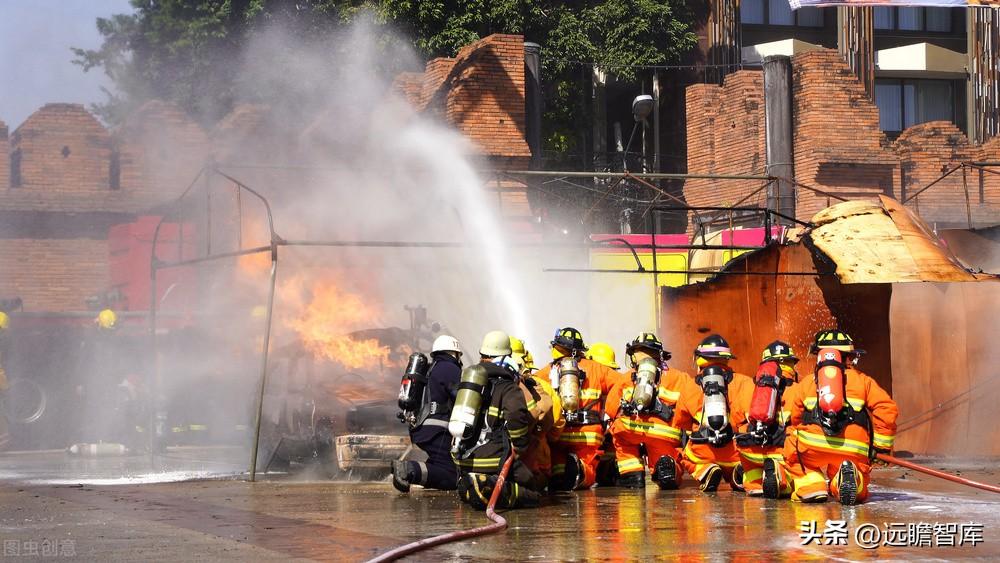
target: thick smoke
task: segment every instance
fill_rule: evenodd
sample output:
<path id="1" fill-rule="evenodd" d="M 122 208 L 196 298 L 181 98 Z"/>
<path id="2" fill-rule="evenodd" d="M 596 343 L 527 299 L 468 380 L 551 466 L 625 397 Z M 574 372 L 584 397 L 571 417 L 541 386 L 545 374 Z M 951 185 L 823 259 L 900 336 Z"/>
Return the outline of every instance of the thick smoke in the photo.
<path id="1" fill-rule="evenodd" d="M 309 437 L 321 417 L 330 416 L 333 435 L 359 431 L 349 413 L 373 402 L 385 405 L 376 424 L 362 431 L 403 434 L 406 429 L 392 418 L 400 371 L 410 350 L 426 351 L 435 334 L 448 333 L 460 338 L 468 364 L 477 360 L 480 339 L 488 330 L 501 329 L 525 339 L 538 364 L 546 363 L 550 334 L 560 325 L 580 328 L 589 342 L 605 339 L 620 350 L 625 339 L 653 326 L 649 277 L 544 272 L 548 268 L 587 268 L 588 253 L 584 247 L 515 244 L 479 172 L 490 167 L 468 140 L 431 115 L 419 114 L 389 88 L 394 71 L 423 67 L 417 56 L 382 29 L 363 23 L 323 39 L 305 41 L 277 25 L 258 34 L 240 59 L 242 85 L 253 103 L 268 102 L 251 134 L 217 135 L 214 158 L 219 171 L 258 191 L 270 202 L 276 234 L 288 241 L 374 241 L 446 243 L 439 246 L 280 246 L 258 470 L 271 468 L 271 453 Z M 85 399 L 78 423 L 88 430 L 73 440 L 119 442 L 120 428 L 143 427 L 142 434 L 121 439 L 138 452 L 145 448 L 150 427 L 164 435 L 166 445 L 200 443 L 236 447 L 218 448 L 194 461 L 172 449 L 160 452 L 157 470 L 181 470 L 176 475 L 242 471 L 249 458 L 265 331 L 270 257 L 267 252 L 160 271 L 158 284 L 169 291 L 158 303 L 156 355 L 141 343 L 113 340 L 106 352 L 135 364 L 135 389 L 120 388 L 137 396 L 125 409 L 108 410 L 100 400 Z M 270 243 L 263 203 L 219 174 L 203 176 L 166 222 L 190 227 L 198 236 L 184 244 L 186 257 L 225 253 Z M 414 306 L 425 307 L 428 318 L 416 343 L 409 332 Z M 108 381 L 103 369 L 82 368 L 85 381 Z M 166 261 L 174 242 L 158 246 L 158 255 Z M 101 386 L 87 384 L 92 398 Z"/>

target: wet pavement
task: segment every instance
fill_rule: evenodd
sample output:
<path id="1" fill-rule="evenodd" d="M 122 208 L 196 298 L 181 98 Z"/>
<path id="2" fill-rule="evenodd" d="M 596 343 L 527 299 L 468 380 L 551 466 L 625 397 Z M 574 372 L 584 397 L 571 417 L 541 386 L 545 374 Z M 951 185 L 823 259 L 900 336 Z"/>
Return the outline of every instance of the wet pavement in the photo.
<path id="1" fill-rule="evenodd" d="M 234 478 L 148 484 L 155 477 L 141 474 L 143 457 L 75 461 L 52 451 L 46 454 L 0 455 L 0 533 L 5 557 L 52 558 L 63 556 L 92 560 L 362 560 L 408 541 L 487 523 L 483 514 L 461 506 L 454 494 L 415 489 L 410 495 L 400 495 L 387 483 L 308 482 L 279 475 L 254 484 Z M 900 469 L 876 469 L 872 501 L 862 506 L 806 505 L 750 498 L 725 490 L 707 496 L 692 485 L 679 491 L 599 489 L 550 497 L 540 509 L 504 512 L 510 527 L 499 534 L 438 547 L 409 558 L 414 561 L 589 560 L 853 560 L 870 558 L 904 560 L 1000 559 L 1000 495 L 979 491 Z M 173 465 L 163 465 L 167 479 L 201 476 L 213 471 L 235 473 L 243 452 L 172 451 Z M 944 462 L 925 459 L 926 465 L 997 485 L 1000 478 L 993 461 Z M 814 521 L 816 540 L 803 546 L 803 534 L 810 531 Z M 110 477 L 117 466 L 133 471 L 128 476 Z M 880 545 L 868 550 L 858 544 L 858 529 L 862 540 Z M 69 471 L 90 471 L 74 479 Z"/>

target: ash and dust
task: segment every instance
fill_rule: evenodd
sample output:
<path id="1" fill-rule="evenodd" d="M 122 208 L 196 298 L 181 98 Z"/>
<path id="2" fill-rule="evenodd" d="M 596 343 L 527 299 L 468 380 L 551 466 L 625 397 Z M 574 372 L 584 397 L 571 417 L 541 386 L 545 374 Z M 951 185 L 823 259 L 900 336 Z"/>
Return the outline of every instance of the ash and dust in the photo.
<path id="1" fill-rule="evenodd" d="M 275 233 L 286 241 L 377 241 L 462 243 L 436 247 L 346 246 L 281 246 L 279 250 L 257 471 L 276 473 L 323 458 L 323 478 L 348 478 L 335 464 L 334 437 L 346 434 L 406 434 L 394 413 L 401 372 L 411 351 L 428 352 L 435 336 L 448 333 L 460 339 L 467 363 L 478 360 L 479 341 L 488 330 L 501 329 L 525 340 L 537 360 L 546 361 L 551 334 L 560 326 L 576 326 L 589 341 L 625 342 L 631 333 L 652 327 L 647 302 L 652 283 L 622 275 L 622 284 L 593 287 L 587 274 L 543 272 L 545 268 L 589 266 L 586 248 L 512 244 L 498 213 L 497 194 L 487 192 L 481 172 L 491 167 L 467 140 L 431 115 L 419 114 L 388 88 L 397 71 L 421 69 L 422 62 L 401 40 L 362 22 L 335 36 L 305 39 L 275 25 L 261 34 L 233 64 L 240 65 L 245 90 L 268 107 L 251 136 L 227 135 L 223 125 L 217 127 L 213 160 L 217 170 L 262 194 L 270 202 Z M 271 254 L 264 252 L 159 270 L 155 352 L 148 336 L 96 338 L 100 360 L 73 367 L 79 400 L 65 415 L 64 445 L 105 443 L 105 447 L 79 456 L 52 450 L 40 458 L 9 456 L 5 477 L 43 482 L 131 483 L 243 474 L 249 467 L 265 337 Z M 197 234 L 180 244 L 166 235 L 156 250 L 159 259 L 193 258 L 270 244 L 264 204 L 222 175 L 205 173 L 164 222 Z M 44 446 L 28 443 L 19 449 L 36 450 Z M 124 444 L 126 455 L 109 444 Z M 108 371 L 133 375 L 108 377 Z"/>

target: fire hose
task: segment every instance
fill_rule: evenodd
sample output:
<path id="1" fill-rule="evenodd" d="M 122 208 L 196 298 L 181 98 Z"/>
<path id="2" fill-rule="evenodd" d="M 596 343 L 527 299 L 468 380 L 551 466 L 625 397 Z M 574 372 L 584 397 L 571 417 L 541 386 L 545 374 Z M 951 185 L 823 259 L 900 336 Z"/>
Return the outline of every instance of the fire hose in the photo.
<path id="1" fill-rule="evenodd" d="M 879 453 L 875 456 L 884 462 L 896 465 L 953 482 L 980 489 L 996 493 L 1000 493 L 1000 487 L 979 482 L 967 479 L 951 474 L 938 471 L 916 464 L 902 460 L 886 454 Z"/>
<path id="2" fill-rule="evenodd" d="M 486 510 L 486 515 L 493 523 L 485 526 L 448 533 L 416 541 L 393 549 L 368 561 L 368 563 L 377 563 L 394 561 L 403 557 L 438 545 L 489 534 L 504 530 L 507 526 L 506 520 L 494 512 L 494 508 L 498 500 L 515 455 L 511 452 L 502 467 L 491 495 Z"/>

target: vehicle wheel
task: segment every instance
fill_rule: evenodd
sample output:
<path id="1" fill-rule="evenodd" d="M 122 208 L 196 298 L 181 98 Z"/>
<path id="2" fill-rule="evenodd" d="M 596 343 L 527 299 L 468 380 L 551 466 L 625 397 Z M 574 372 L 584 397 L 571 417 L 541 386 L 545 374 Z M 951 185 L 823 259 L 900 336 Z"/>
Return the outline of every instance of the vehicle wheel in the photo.
<path id="1" fill-rule="evenodd" d="M 6 399 L 9 418 L 12 422 L 23 424 L 30 424 L 39 420 L 45 413 L 48 399 L 44 388 L 31 380 L 23 379 L 13 379 L 10 383 Z"/>

